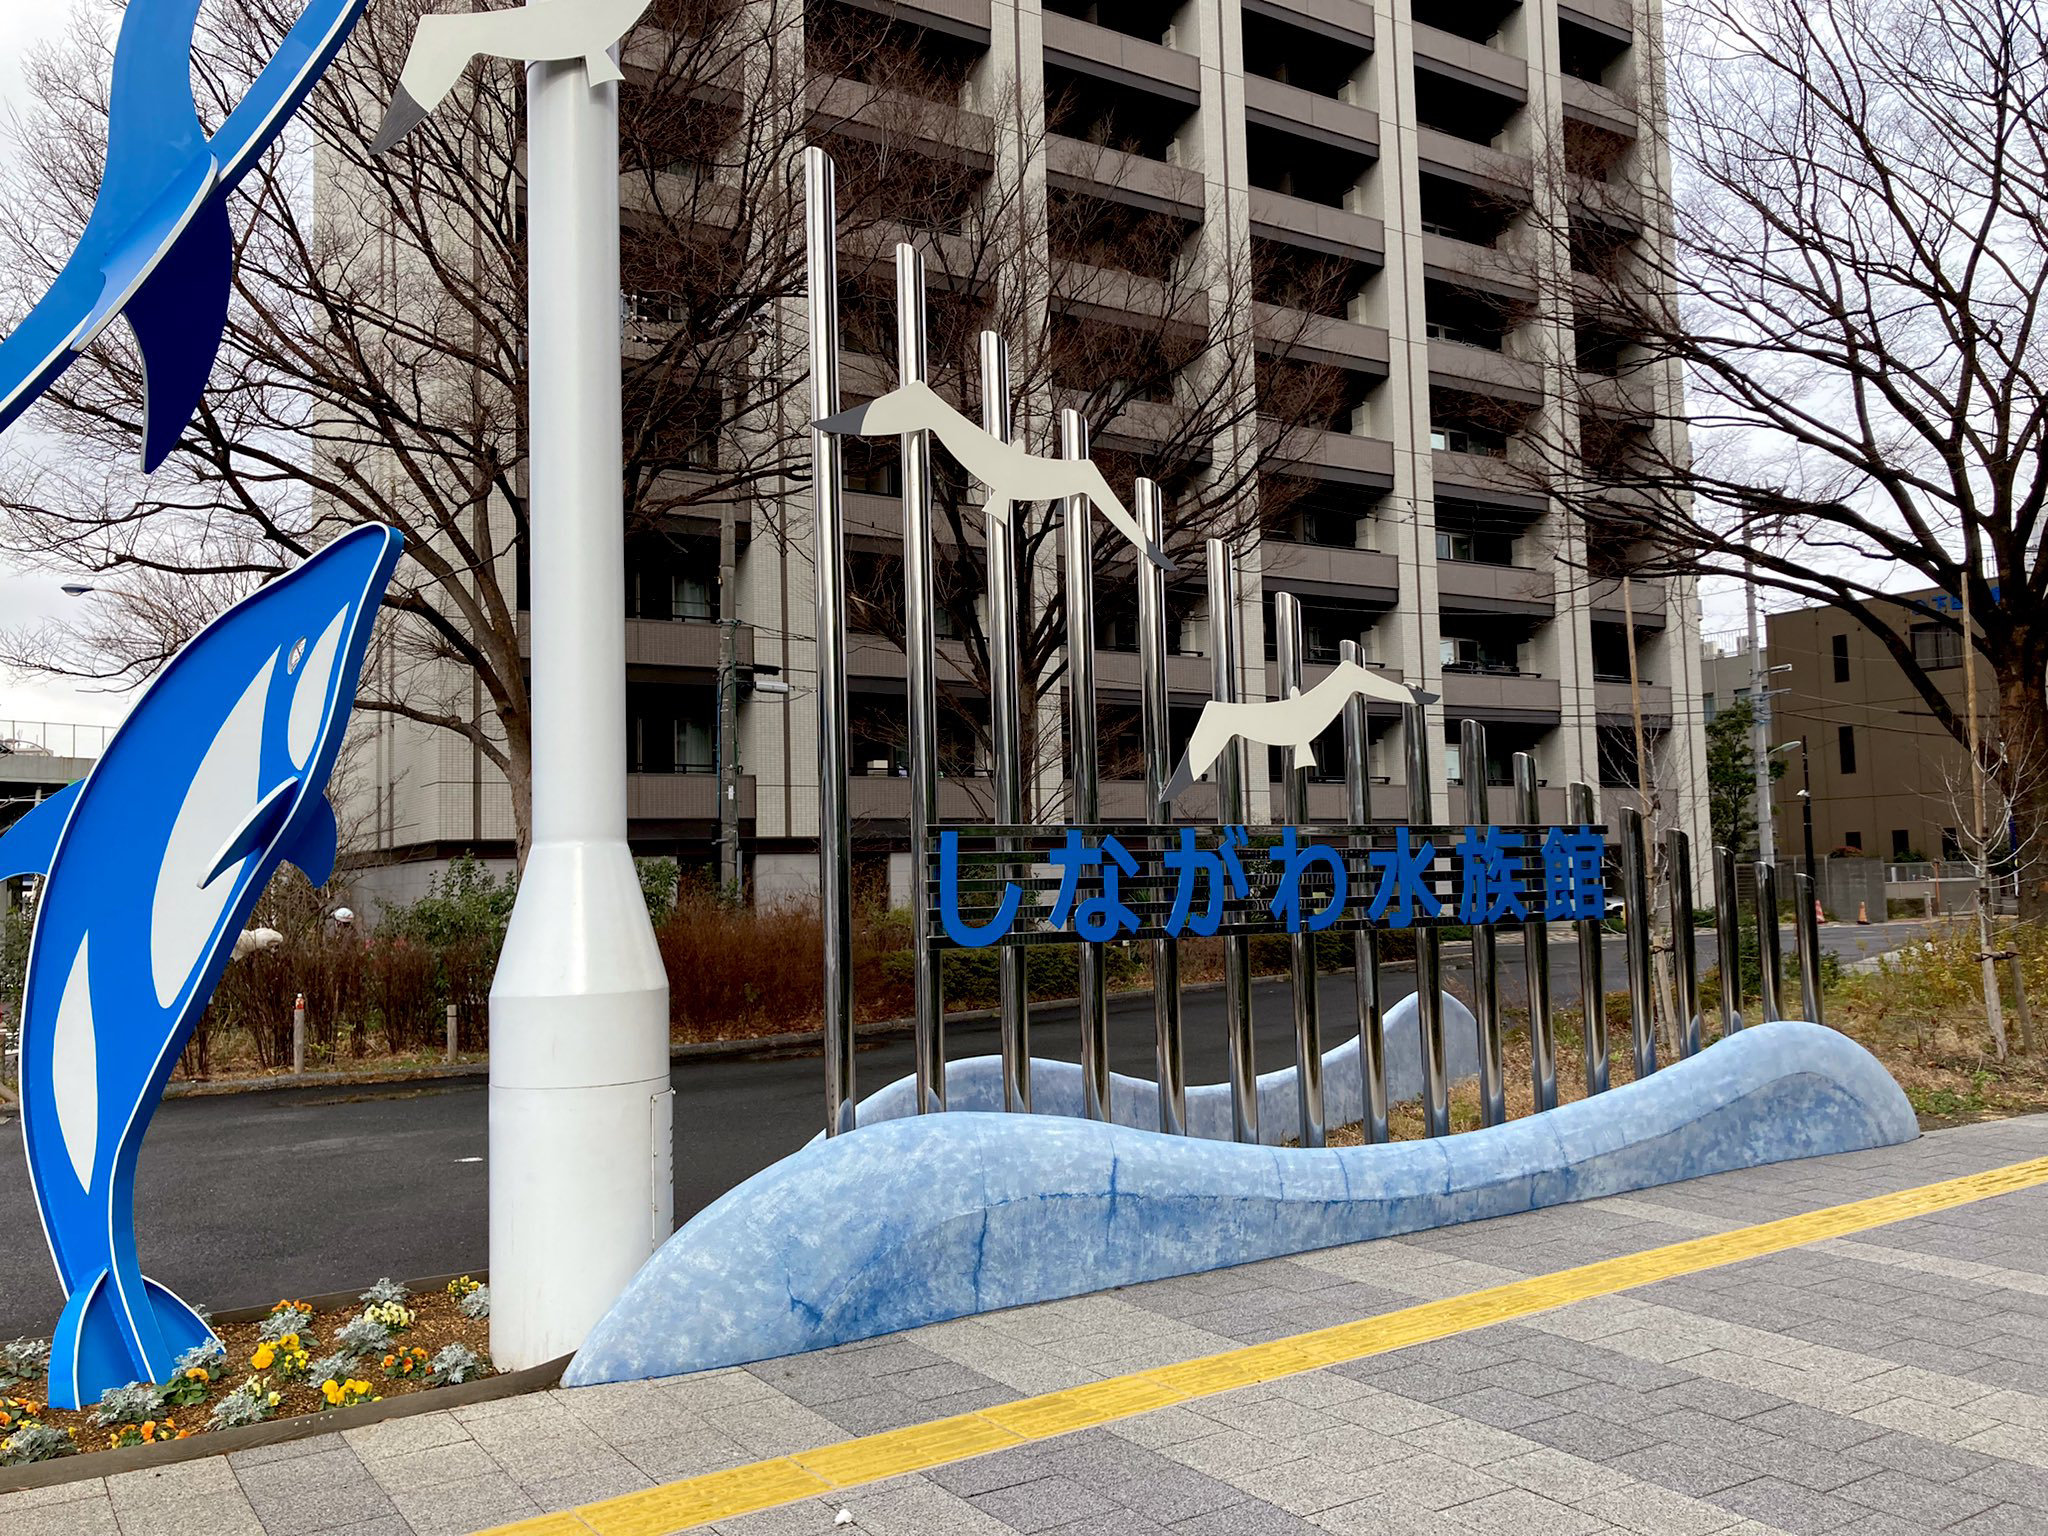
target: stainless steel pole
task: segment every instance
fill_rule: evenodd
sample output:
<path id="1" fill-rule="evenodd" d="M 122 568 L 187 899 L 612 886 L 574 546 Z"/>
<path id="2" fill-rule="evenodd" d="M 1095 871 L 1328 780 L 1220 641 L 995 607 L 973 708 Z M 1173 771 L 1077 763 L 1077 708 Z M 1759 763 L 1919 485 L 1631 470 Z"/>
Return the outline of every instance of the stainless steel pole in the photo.
<path id="1" fill-rule="evenodd" d="M 1017 606 L 1022 589 L 1021 542 L 1015 506 L 991 499 L 986 509 L 987 631 L 992 716 L 991 741 L 997 822 L 1010 826 L 1023 820 L 1020 632 Z M 1002 1074 L 1006 1112 L 1031 1113 L 1027 948 L 1015 944 L 1001 947 L 998 958 Z M 1011 441 L 1009 368 L 1006 342 L 992 331 L 980 336 L 983 429 L 1004 443 Z"/>
<path id="2" fill-rule="evenodd" d="M 1717 939 L 1717 966 L 1719 981 L 1719 1012 L 1723 1038 L 1741 1029 L 1741 939 L 1736 857 L 1732 849 L 1718 846 L 1714 852 L 1714 887 Z"/>
<path id="3" fill-rule="evenodd" d="M 1541 918 L 1542 901 L 1531 896 L 1531 915 L 1523 929 L 1526 992 L 1528 998 L 1533 1106 L 1537 1113 L 1558 1107 L 1555 1044 L 1546 922 Z M 1515 753 L 1513 759 L 1518 819 L 1532 828 L 1543 823 L 1535 758 L 1529 753 Z"/>
<path id="4" fill-rule="evenodd" d="M 1651 911 L 1646 830 L 1641 811 L 1626 806 L 1621 811 L 1623 896 L 1626 926 L 1625 949 L 1628 978 L 1635 1077 L 1639 1082 L 1655 1072 L 1654 999 L 1652 978 Z"/>
<path id="5" fill-rule="evenodd" d="M 1781 943 L 1779 931 L 1775 865 L 1759 862 L 1755 868 L 1760 987 L 1759 1011 L 1763 1020 L 1768 1023 L 1782 1018 L 1781 1005 L 1783 976 Z"/>
<path id="6" fill-rule="evenodd" d="M 1289 936 L 1295 1033 L 1297 1101 L 1301 1146 L 1318 1149 L 1326 1144 L 1316 948 L 1316 936 L 1304 929 Z M 1292 697 L 1302 692 L 1304 635 L 1300 603 L 1292 593 L 1280 592 L 1274 598 L 1278 683 L 1282 697 Z M 1299 765 L 1297 752 L 1288 763 L 1284 784 L 1284 806 L 1288 823 L 1298 828 L 1309 823 L 1309 770 Z"/>
<path id="7" fill-rule="evenodd" d="M 1163 793 L 1172 773 L 1166 589 L 1165 571 L 1148 561 L 1138 561 L 1138 581 L 1141 707 L 1148 819 L 1158 826 L 1174 820 L 1173 806 Z M 1186 1086 L 1178 945 L 1172 938 L 1153 940 L 1155 1060 L 1160 1130 L 1167 1134 L 1186 1134 Z M 1135 513 L 1142 534 L 1154 547 L 1164 547 L 1164 500 L 1157 483 L 1141 478 L 1135 485 Z"/>
<path id="8" fill-rule="evenodd" d="M 855 1046 L 852 985 L 851 864 L 844 528 L 842 446 L 837 436 L 813 429 L 817 663 L 819 683 L 819 845 L 821 914 L 824 938 L 824 1024 L 828 1136 L 855 1129 Z M 834 166 L 826 152 L 812 147 L 805 152 L 808 303 L 811 343 L 811 409 L 814 422 L 838 413 L 840 393 Z"/>
<path id="9" fill-rule="evenodd" d="M 1442 1004 L 1440 935 L 1434 927 L 1418 926 L 1413 930 L 1416 953 L 1418 1026 L 1425 1134 L 1433 1138 L 1450 1134 L 1448 1069 Z M 1409 797 L 1409 826 L 1424 827 L 1430 823 L 1432 795 L 1428 742 L 1428 715 L 1422 704 L 1403 706 L 1403 729 Z"/>
<path id="10" fill-rule="evenodd" d="M 1693 881 L 1689 834 L 1675 828 L 1667 834 L 1667 858 L 1678 1008 L 1679 1052 L 1681 1059 L 1697 1054 L 1702 1047 L 1696 939 L 1693 912 Z"/>
<path id="11" fill-rule="evenodd" d="M 916 1095 L 920 1113 L 945 1111 L 946 1101 L 942 953 L 933 942 L 928 860 L 939 809 L 935 635 L 936 596 L 932 539 L 933 478 L 929 431 L 905 433 L 901 445 L 903 509 L 905 633 L 911 799 L 910 832 L 916 879 L 913 916 L 917 959 L 914 977 Z M 922 253 L 904 242 L 896 247 L 899 382 L 926 381 L 929 372 L 926 277 Z"/>
<path id="12" fill-rule="evenodd" d="M 1092 504 L 1086 495 L 1067 498 L 1062 507 L 1072 808 L 1075 824 L 1091 827 L 1099 822 L 1098 730 L 1095 691 L 1095 640 L 1093 582 Z M 1106 957 L 1102 944 L 1084 942 L 1079 949 L 1077 980 L 1084 1115 L 1093 1121 L 1111 1119 L 1111 1079 L 1108 1052 Z M 1090 458 L 1088 422 L 1076 410 L 1066 409 L 1060 415 L 1061 454 L 1070 461 Z"/>
<path id="13" fill-rule="evenodd" d="M 1256 1073 L 1250 991 L 1249 939 L 1237 934 L 1226 934 L 1224 944 L 1226 1019 L 1234 1140 L 1253 1144 L 1259 1140 Z M 1224 540 L 1211 538 L 1206 545 L 1213 698 L 1232 704 L 1240 700 L 1242 625 L 1237 605 L 1236 556 Z M 1242 742 L 1231 742 L 1218 764 L 1219 820 L 1227 826 L 1243 825 L 1247 819 L 1245 776 Z"/>
<path id="14" fill-rule="evenodd" d="M 1795 914 L 1795 929 L 1802 995 L 1802 1017 L 1808 1022 L 1822 1025 L 1824 1008 L 1821 992 L 1820 940 L 1818 926 L 1816 881 L 1809 874 L 1795 877 L 1795 887 L 1798 904 Z"/>
<path id="15" fill-rule="evenodd" d="M 1582 919 L 1577 926 L 1581 982 L 1582 1024 L 1586 1086 L 1588 1097 L 1607 1091 L 1610 1084 L 1610 1046 L 1606 1015 L 1603 961 L 1604 916 Z M 1596 793 L 1590 784 L 1575 782 L 1568 787 L 1568 819 L 1585 828 L 1599 821 Z"/>
<path id="16" fill-rule="evenodd" d="M 1504 1057 L 1498 991 L 1496 936 L 1491 924 L 1473 924 L 1471 938 L 1474 1008 L 1479 1034 L 1480 1099 L 1483 1122 L 1488 1127 L 1505 1123 Z M 1485 729 L 1480 722 L 1466 718 L 1460 726 L 1460 761 L 1468 826 L 1484 827 L 1490 824 L 1489 788 L 1487 781 Z"/>
<path id="17" fill-rule="evenodd" d="M 1377 931 L 1367 926 L 1354 931 L 1354 979 L 1358 1020 L 1363 1139 L 1370 1145 L 1389 1140 L 1389 1115 L 1382 999 Z M 1368 709 L 1364 696 L 1354 693 L 1345 706 L 1344 723 L 1348 820 L 1357 827 L 1371 824 Z M 1340 663 L 1362 664 L 1361 648 L 1356 641 L 1340 641 Z"/>

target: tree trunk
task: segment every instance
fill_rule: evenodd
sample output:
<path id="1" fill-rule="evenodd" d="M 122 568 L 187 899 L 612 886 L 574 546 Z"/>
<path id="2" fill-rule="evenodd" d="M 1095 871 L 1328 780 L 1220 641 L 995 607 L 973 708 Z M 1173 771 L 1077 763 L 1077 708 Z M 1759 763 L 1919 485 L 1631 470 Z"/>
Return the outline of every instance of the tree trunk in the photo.
<path id="1" fill-rule="evenodd" d="M 505 730 L 506 776 L 510 793 L 517 867 L 522 874 L 531 848 L 533 833 L 532 810 L 532 771 L 531 738 L 522 718 L 500 714 Z"/>
<path id="2" fill-rule="evenodd" d="M 1998 679 L 2000 732 L 2007 756 L 2002 785 L 2011 807 L 2013 843 L 2018 852 L 2018 911 L 2023 923 L 2048 922 L 2048 696 L 2044 696 L 2040 670 L 2025 659 L 2032 648 L 2023 645 L 2014 647 L 2018 665 L 2002 669 Z"/>

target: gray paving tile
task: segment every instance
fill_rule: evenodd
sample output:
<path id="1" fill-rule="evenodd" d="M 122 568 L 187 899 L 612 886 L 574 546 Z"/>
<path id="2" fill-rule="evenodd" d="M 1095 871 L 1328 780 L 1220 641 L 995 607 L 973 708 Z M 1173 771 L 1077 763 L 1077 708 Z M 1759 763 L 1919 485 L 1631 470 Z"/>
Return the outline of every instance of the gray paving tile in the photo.
<path id="1" fill-rule="evenodd" d="M 1066 1477 L 1042 1476 L 1034 1480 L 1010 1485 L 971 1496 L 970 1501 L 976 1509 L 1027 1536 L 1085 1517 L 1111 1513 L 1119 1506 Z"/>
<path id="2" fill-rule="evenodd" d="M 2042 1516 L 2038 1510 L 2002 1504 L 1953 1524 L 1947 1529 L 1955 1536 L 2038 1536 L 2043 1529 Z"/>
<path id="3" fill-rule="evenodd" d="M 1760 1478 L 1737 1486 L 1719 1490 L 1707 1496 L 1714 1503 L 1759 1522 L 1797 1536 L 1814 1536 L 1869 1520 L 1869 1511 L 1860 1505 L 1774 1478 Z"/>
<path id="4" fill-rule="evenodd" d="M 1832 1450 L 1841 1450 L 1877 1439 L 1887 1432 L 1880 1427 L 1849 1416 L 1802 1404 L 1792 1403 L 1756 1416 L 1747 1421 L 1750 1428 L 1778 1437 Z"/>
<path id="5" fill-rule="evenodd" d="M 1658 1444 L 1611 1459 L 1606 1463 L 1634 1478 L 1696 1498 L 1703 1498 L 1751 1479 L 1750 1469 L 1732 1465 L 1726 1456 L 1699 1448 Z"/>
<path id="6" fill-rule="evenodd" d="M 396 1510 L 417 1536 L 464 1536 L 470 1532 L 541 1515 L 542 1509 L 514 1482 L 503 1474 L 485 1477 L 429 1484 L 394 1491 L 390 1497 Z"/>
<path id="7" fill-rule="evenodd" d="M 1999 1500 L 1954 1483 L 1933 1483 L 1898 1472 L 1881 1472 L 1834 1490 L 1836 1496 L 1927 1530 L 1937 1530 L 1994 1506 Z"/>
<path id="8" fill-rule="evenodd" d="M 1903 1433 L 1889 1432 L 1846 1448 L 1842 1454 L 1883 1468 L 1903 1472 L 1931 1481 L 1947 1481 L 1985 1470 L 1994 1465 L 1994 1459 L 1977 1452 Z"/>
<path id="9" fill-rule="evenodd" d="M 1315 1526 L 1285 1511 L 1255 1502 L 1248 1501 L 1193 1517 L 1170 1527 L 1175 1536 L 1320 1536 Z"/>

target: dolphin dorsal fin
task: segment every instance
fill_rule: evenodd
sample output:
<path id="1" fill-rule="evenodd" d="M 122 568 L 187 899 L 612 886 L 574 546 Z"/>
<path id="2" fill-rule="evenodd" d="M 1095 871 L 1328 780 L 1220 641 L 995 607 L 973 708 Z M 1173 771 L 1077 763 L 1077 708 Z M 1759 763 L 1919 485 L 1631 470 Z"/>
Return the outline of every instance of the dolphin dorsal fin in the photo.
<path id="1" fill-rule="evenodd" d="M 15 822 L 0 838 L 0 879 L 46 874 L 54 857 L 56 846 L 82 785 L 75 782 L 47 798 Z"/>
<path id="2" fill-rule="evenodd" d="M 291 842 L 282 849 L 284 856 L 304 873 L 315 887 L 324 886 L 332 876 L 338 853 L 338 828 L 331 803 L 323 796 L 307 809 L 303 821 L 294 833 Z"/>
<path id="3" fill-rule="evenodd" d="M 276 839 L 281 832 L 302 782 L 296 776 L 280 784 L 260 801 L 226 842 L 197 883 L 198 888 L 205 888 L 221 875 Z"/>

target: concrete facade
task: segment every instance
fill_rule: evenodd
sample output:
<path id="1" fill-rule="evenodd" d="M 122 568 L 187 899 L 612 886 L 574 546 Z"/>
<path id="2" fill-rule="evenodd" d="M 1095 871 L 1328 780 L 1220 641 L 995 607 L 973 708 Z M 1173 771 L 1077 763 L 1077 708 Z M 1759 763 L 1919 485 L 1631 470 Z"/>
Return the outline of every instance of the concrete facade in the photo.
<path id="1" fill-rule="evenodd" d="M 1536 755 L 1547 817 L 1560 817 L 1568 781 L 1600 783 L 1606 817 L 1636 796 L 1635 739 L 1644 737 L 1662 820 L 1707 840 L 1697 599 L 1691 583 L 1616 580 L 1628 550 L 1588 546 L 1580 523 L 1532 486 L 1533 438 L 1576 439 L 1571 413 L 1607 386 L 1620 416 L 1639 395 L 1665 415 L 1680 388 L 1676 374 L 1628 368 L 1626 340 L 1589 351 L 1565 231 L 1594 216 L 1633 241 L 1666 238 L 1641 216 L 1667 181 L 1655 0 L 1454 0 L 1417 21 L 1406 0 L 805 0 L 806 20 L 829 9 L 873 12 L 970 59 L 959 96 L 969 112 L 1000 98 L 991 173 L 1024 198 L 1079 197 L 1110 212 L 1167 210 L 1186 227 L 1188 257 L 1217 274 L 1208 298 L 1222 325 L 1285 331 L 1296 355 L 1341 371 L 1355 406 L 1284 469 L 1302 494 L 1242 551 L 1248 697 L 1267 695 L 1271 595 L 1292 591 L 1308 609 L 1311 686 L 1350 637 L 1379 668 L 1434 693 L 1432 764 L 1451 783 L 1459 718 L 1488 724 L 1490 782 L 1505 785 L 1509 753 Z M 742 866 L 758 897 L 801 896 L 816 883 L 815 652 L 807 490 L 769 482 L 774 518 L 742 512 L 728 589 L 722 591 L 715 521 L 696 519 L 659 555 L 628 554 L 630 789 L 635 849 L 710 864 L 716 835 L 722 624 L 733 625 Z M 509 789 L 469 745 L 444 732 L 383 723 L 359 794 L 366 855 L 382 864 L 439 862 L 460 847 L 503 855 L 513 835 Z M 885 741 L 863 742 L 858 718 L 903 710 L 902 652 L 882 635 L 853 636 L 855 839 L 875 881 L 900 888 L 910 786 Z M 1348 295 L 1313 315 L 1224 277 L 1306 260 L 1335 261 L 1350 279 Z M 1374 814 L 1404 816 L 1403 751 L 1392 715 L 1373 723 Z M 852 494 L 850 548 L 885 551 L 901 520 L 894 497 Z M 1082 99 L 1113 115 L 1122 149 L 1048 125 L 1046 101 Z M 1104 711 L 1136 707 L 1135 658 L 1108 636 L 1097 664 Z M 1175 660 L 1174 725 L 1184 731 L 1208 693 L 1207 664 L 1190 642 Z M 1018 270 L 1053 274 L 1033 302 L 1060 316 L 1063 271 L 1036 220 Z M 890 362 L 848 354 L 849 398 L 893 383 Z M 985 783 L 965 773 L 948 782 L 946 816 L 977 817 Z M 1137 815 L 1136 786 L 1104 785 L 1104 816 Z M 1059 740 L 1060 690 L 1043 691 L 1041 739 Z M 1248 347 L 1233 376 L 1199 387 L 1256 390 Z M 1040 805 L 1060 801 L 1058 764 L 1037 765 Z M 941 640 L 940 684 L 964 674 L 958 642 Z M 1341 816 L 1336 778 L 1315 787 L 1315 815 Z M 801 359 L 801 329 L 783 312 L 778 350 Z M 1144 435 L 1144 421 L 1095 423 L 1097 439 Z M 1548 174 L 1559 144 L 1578 154 L 1571 177 Z M 1033 593 L 1057 601 L 1050 563 L 1032 573 Z M 1318 753 L 1324 773 L 1341 773 L 1341 753 Z M 1178 605 L 1201 617 L 1198 591 Z"/>

